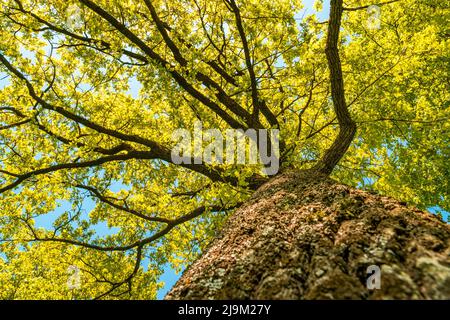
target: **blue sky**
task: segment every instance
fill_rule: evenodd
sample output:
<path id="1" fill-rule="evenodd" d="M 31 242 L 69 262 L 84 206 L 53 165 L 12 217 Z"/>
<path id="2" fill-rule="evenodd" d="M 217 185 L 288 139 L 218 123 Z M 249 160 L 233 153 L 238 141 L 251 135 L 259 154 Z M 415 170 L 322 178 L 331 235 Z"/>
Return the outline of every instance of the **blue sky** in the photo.
<path id="1" fill-rule="evenodd" d="M 53 221 L 63 212 L 71 209 L 70 203 L 61 201 L 59 208 L 53 212 L 46 215 L 41 216 L 36 219 L 36 226 L 43 227 L 51 229 Z M 157 298 L 161 300 L 179 278 L 181 274 L 177 274 L 169 265 L 165 265 L 164 272 L 160 280 L 165 283 L 164 287 L 158 292 Z M 118 229 L 109 229 L 105 223 L 98 223 L 95 227 L 98 236 L 102 237 L 116 232 Z M 300 18 L 306 15 L 314 13 L 313 4 L 316 0 L 304 0 L 305 7 L 301 12 L 297 14 L 297 18 Z M 135 97 L 139 96 L 140 83 L 134 78 L 130 78 L 130 94 Z M 325 20 L 328 18 L 329 6 L 329 0 L 325 0 L 322 12 L 318 13 L 319 20 Z M 93 209 L 94 205 L 93 201 L 87 198 L 83 206 L 85 217 L 86 219 L 89 211 Z M 429 211 L 435 213 L 440 210 L 447 222 L 450 214 L 442 210 L 438 207 L 429 208 Z M 112 186 L 112 191 L 119 191 L 119 190 L 127 187 L 118 182 Z M 8 79 L 1 79 L 6 75 L 0 73 L 0 89 L 7 84 Z"/>

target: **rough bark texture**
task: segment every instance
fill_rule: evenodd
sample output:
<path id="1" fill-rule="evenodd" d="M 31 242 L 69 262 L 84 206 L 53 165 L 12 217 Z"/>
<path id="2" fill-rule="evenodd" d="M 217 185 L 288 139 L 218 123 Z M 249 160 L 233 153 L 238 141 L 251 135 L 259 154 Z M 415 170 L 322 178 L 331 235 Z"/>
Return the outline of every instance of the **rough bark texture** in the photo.
<path id="1" fill-rule="evenodd" d="M 281 174 L 259 188 L 250 200 L 230 217 L 221 236 L 214 240 L 200 259 L 187 269 L 174 287 L 165 299 L 400 299 L 450 299 L 450 227 L 435 216 L 386 197 L 359 190 L 337 183 L 331 179 L 306 172 L 290 172 Z M 368 265 L 378 265 L 381 269 L 381 290 L 370 290 L 366 289 L 367 269 Z"/>

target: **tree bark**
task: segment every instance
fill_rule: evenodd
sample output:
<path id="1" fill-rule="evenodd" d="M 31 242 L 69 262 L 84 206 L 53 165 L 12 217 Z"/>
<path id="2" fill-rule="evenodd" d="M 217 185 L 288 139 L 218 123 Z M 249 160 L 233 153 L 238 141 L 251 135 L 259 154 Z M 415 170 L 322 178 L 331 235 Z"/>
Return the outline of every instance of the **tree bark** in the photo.
<path id="1" fill-rule="evenodd" d="M 436 216 L 387 197 L 349 187 L 311 171 L 288 171 L 277 176 L 259 188 L 251 198 L 229 218 L 220 236 L 213 240 L 202 256 L 188 268 L 165 298 L 170 299 L 450 299 L 450 227 Z M 378 266 L 381 271 L 380 289 L 367 289 L 368 276 L 367 268 L 372 265 Z"/>

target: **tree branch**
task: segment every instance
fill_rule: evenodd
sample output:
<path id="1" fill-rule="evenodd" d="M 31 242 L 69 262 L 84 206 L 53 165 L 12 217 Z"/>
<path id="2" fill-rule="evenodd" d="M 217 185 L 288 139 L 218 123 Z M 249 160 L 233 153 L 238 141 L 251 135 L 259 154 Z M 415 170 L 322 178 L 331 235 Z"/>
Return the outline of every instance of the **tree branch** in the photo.
<path id="1" fill-rule="evenodd" d="M 314 168 L 320 172 L 329 175 L 348 149 L 353 139 L 356 132 L 356 125 L 350 115 L 346 104 L 342 71 L 338 48 L 338 44 L 341 21 L 343 9 L 342 6 L 343 0 L 331 0 L 330 5 L 331 5 L 326 44 L 325 50 L 330 71 L 331 90 L 334 110 L 340 126 L 338 135 L 329 149 L 327 149 L 321 159 Z"/>
<path id="2" fill-rule="evenodd" d="M 258 89 L 258 84 L 255 73 L 253 64 L 250 55 L 250 51 L 247 39 L 244 28 L 242 23 L 242 19 L 239 8 L 234 0 L 224 0 L 226 4 L 228 4 L 235 16 L 236 24 L 243 48 L 247 70 L 249 74 L 252 97 L 253 110 L 252 115 L 252 120 L 254 124 L 259 123 L 259 112 L 261 111 L 270 124 L 271 126 L 280 127 L 277 119 L 275 116 L 267 106 L 264 101 L 259 98 Z"/>
<path id="3" fill-rule="evenodd" d="M 361 6 L 357 7 L 344 7 L 343 10 L 346 11 L 352 11 L 363 10 L 368 8 L 373 5 L 380 6 L 381 6 L 397 2 L 402 1 L 400 0 L 390 0 L 392 1 L 383 2 L 370 5 Z"/>
<path id="4" fill-rule="evenodd" d="M 107 204 L 117 209 L 131 214 L 135 216 L 143 219 L 147 221 L 155 222 L 159 222 L 168 224 L 173 223 L 173 220 L 157 217 L 152 217 L 141 213 L 137 211 L 124 206 L 119 205 L 113 202 L 107 197 L 101 194 L 99 190 L 93 187 L 85 185 L 79 184 L 75 186 L 75 187 L 89 191 L 89 193 L 97 198 L 102 202 Z"/>
<path id="5" fill-rule="evenodd" d="M 234 0 L 225 0 L 229 5 L 234 13 L 235 17 L 236 24 L 243 47 L 244 54 L 245 58 L 245 61 L 250 78 L 251 89 L 252 93 L 253 111 L 252 115 L 255 120 L 258 116 L 259 110 L 259 103 L 257 83 L 252 61 L 250 56 L 250 52 L 246 35 L 243 27 L 242 20 L 239 8 Z"/>
<path id="6" fill-rule="evenodd" d="M 224 206 L 201 206 L 182 216 L 168 223 L 166 227 L 149 237 L 139 240 L 127 245 L 117 246 L 101 246 L 76 240 L 52 237 L 51 238 L 43 237 L 39 237 L 36 231 L 30 226 L 34 239 L 21 240 L 27 242 L 56 242 L 69 244 L 99 251 L 127 251 L 138 247 L 142 247 L 164 236 L 177 226 L 193 219 L 201 215 L 207 211 L 222 211 L 235 209 L 243 203 L 239 203 L 229 208 L 224 208 Z"/>

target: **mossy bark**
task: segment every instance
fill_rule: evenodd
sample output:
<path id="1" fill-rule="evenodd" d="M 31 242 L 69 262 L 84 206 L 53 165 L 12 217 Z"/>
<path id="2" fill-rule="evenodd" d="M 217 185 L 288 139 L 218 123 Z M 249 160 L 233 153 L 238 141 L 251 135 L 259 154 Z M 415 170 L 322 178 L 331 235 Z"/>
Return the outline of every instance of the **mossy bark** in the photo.
<path id="1" fill-rule="evenodd" d="M 165 299 L 423 299 L 450 299 L 450 226 L 433 215 L 387 197 L 355 189 L 314 173 L 289 171 L 274 178 L 258 189 L 250 200 L 235 212 L 229 219 L 220 237 L 214 239 L 202 256 L 186 270 L 180 279 L 168 294 Z M 366 285 L 367 269 L 371 264 L 381 268 L 381 289 L 369 290 Z"/>

